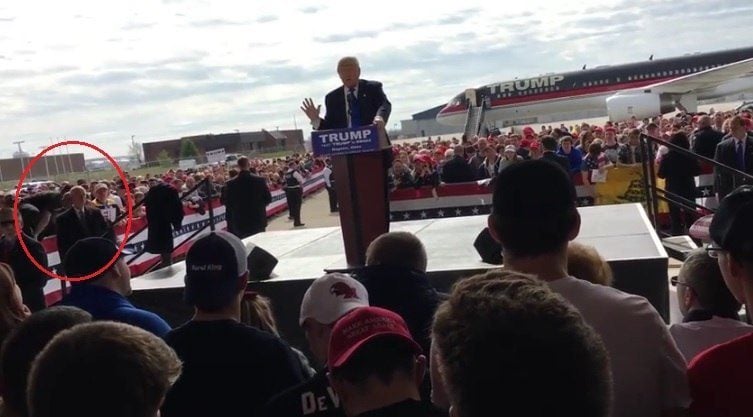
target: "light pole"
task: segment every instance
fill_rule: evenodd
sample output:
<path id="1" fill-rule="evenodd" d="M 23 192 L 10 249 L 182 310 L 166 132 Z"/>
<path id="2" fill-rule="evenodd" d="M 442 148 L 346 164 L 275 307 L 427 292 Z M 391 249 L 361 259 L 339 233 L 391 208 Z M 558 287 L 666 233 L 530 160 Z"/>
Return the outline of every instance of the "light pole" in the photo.
<path id="1" fill-rule="evenodd" d="M 75 172 L 73 170 L 71 159 L 71 156 L 68 148 L 68 144 L 65 145 L 68 159 L 69 167 L 69 172 L 71 173 Z"/>
<path id="2" fill-rule="evenodd" d="M 56 157 L 52 151 L 51 152 L 55 165 L 55 172 L 56 176 L 60 175 L 60 169 L 59 171 L 58 161 Z M 54 145 L 54 143 L 51 137 L 49 138 L 51 145 Z"/>
<path id="3" fill-rule="evenodd" d="M 22 141 L 16 141 L 12 142 L 18 146 L 18 150 L 19 156 L 21 163 L 21 171 L 22 173 L 25 169 L 24 164 L 23 151 L 21 145 L 21 144 L 26 142 L 21 140 Z M 29 172 L 29 179 L 32 179 L 33 177 L 31 172 Z"/>
<path id="4" fill-rule="evenodd" d="M 46 180 L 50 181 L 50 175 L 48 163 L 48 159 L 47 155 L 44 155 L 43 157 L 45 162 L 46 174 Z M 42 150 L 46 149 L 46 146 L 40 146 L 40 150 L 41 148 Z"/>

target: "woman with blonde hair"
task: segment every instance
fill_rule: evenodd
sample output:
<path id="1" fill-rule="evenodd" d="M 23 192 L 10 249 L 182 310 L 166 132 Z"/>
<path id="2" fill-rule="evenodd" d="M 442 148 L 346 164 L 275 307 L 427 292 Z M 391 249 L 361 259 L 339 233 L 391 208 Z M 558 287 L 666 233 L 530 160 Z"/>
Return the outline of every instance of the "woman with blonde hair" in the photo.
<path id="1" fill-rule="evenodd" d="M 570 242 L 568 246 L 567 255 L 567 269 L 570 276 L 597 284 L 608 286 L 612 285 L 612 271 L 610 266 L 594 247 L 575 242 Z"/>
<path id="2" fill-rule="evenodd" d="M 254 327 L 272 334 L 282 339 L 277 328 L 276 321 L 273 315 L 271 302 L 269 298 L 253 291 L 246 291 L 243 297 L 241 305 L 241 322 L 249 326 Z M 307 379 L 314 376 L 315 370 L 311 367 L 307 358 L 302 352 L 295 348 L 291 347 L 291 349 L 298 357 L 304 375 Z"/>
<path id="3" fill-rule="evenodd" d="M 9 265 L 0 262 L 0 344 L 4 341 L 8 334 L 21 322 L 31 314 L 30 310 L 24 305 L 21 291 L 17 284 L 12 270 Z"/>

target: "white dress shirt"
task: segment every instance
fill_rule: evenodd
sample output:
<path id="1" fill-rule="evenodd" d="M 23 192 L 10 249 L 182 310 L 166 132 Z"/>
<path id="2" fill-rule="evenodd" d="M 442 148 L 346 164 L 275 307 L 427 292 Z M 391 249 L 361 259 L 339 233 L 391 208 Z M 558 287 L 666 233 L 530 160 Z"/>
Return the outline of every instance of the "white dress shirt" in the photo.
<path id="1" fill-rule="evenodd" d="M 715 316 L 708 320 L 673 324 L 669 329 L 679 349 L 688 363 L 698 354 L 714 346 L 724 343 L 753 332 L 753 326 L 737 320 Z"/>

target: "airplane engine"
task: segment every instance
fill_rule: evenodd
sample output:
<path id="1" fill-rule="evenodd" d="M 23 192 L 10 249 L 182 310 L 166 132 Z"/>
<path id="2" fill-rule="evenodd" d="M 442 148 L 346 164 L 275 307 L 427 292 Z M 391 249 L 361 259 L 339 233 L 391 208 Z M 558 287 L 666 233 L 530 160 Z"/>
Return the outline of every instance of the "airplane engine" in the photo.
<path id="1" fill-rule="evenodd" d="M 647 118 L 674 111 L 675 107 L 674 102 L 671 96 L 663 94 L 647 93 L 630 93 L 628 94 L 616 94 L 606 99 L 606 105 L 609 119 L 612 121 L 620 121 L 630 119 L 633 115 L 638 119 Z"/>

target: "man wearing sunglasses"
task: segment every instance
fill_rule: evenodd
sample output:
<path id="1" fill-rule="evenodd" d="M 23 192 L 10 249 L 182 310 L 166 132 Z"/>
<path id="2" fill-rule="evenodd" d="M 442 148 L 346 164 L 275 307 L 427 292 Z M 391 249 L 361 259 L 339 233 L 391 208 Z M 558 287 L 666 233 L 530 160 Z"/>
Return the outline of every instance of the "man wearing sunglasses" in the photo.
<path id="1" fill-rule="evenodd" d="M 753 384 L 753 333 L 712 348 L 695 357 L 689 366 L 688 374 L 693 401 L 691 409 L 693 416 L 753 416 L 753 399 L 750 395 L 750 388 Z M 738 188 L 723 199 L 713 218 L 709 231 L 713 243 L 706 248 L 710 256 L 716 258 L 727 286 L 738 301 L 746 305 L 748 312 L 753 304 L 753 187 L 747 185 Z"/>
<path id="2" fill-rule="evenodd" d="M 716 259 L 709 256 L 705 250 L 701 248 L 692 252 L 685 260 L 677 277 L 672 277 L 671 282 L 676 288 L 679 308 L 683 315 L 683 322 L 674 324 L 669 329 L 679 349 L 689 363 L 698 354 L 714 346 L 753 332 L 753 327 L 739 320 L 739 312 L 742 304 L 737 301 L 726 286 Z"/>

